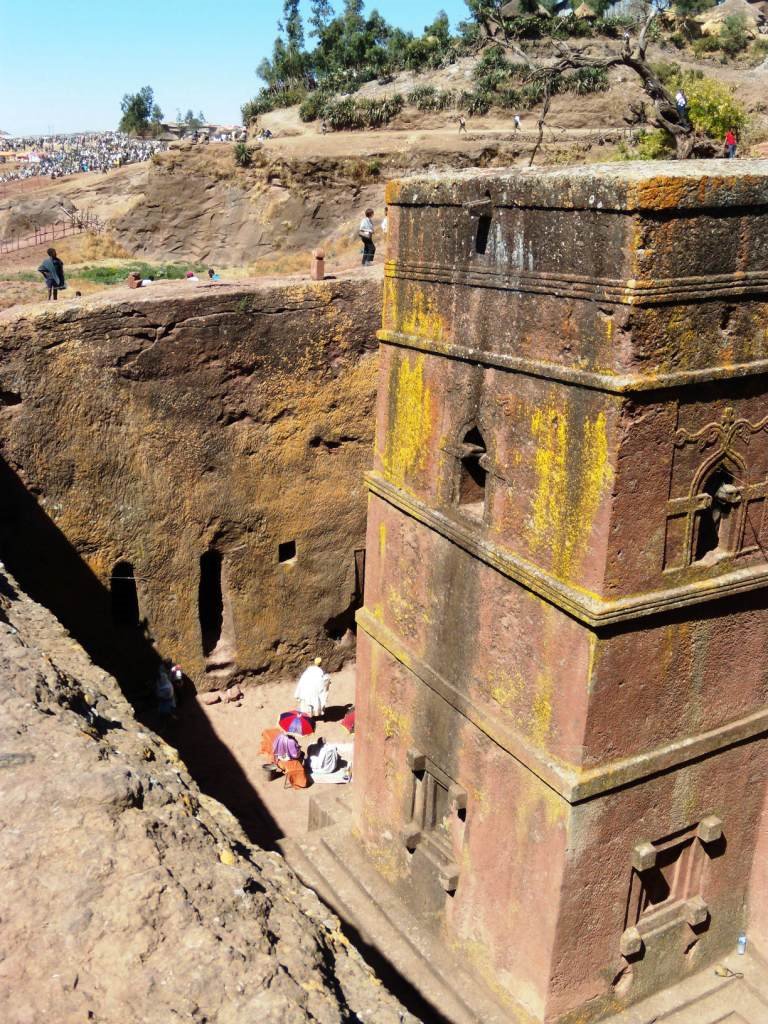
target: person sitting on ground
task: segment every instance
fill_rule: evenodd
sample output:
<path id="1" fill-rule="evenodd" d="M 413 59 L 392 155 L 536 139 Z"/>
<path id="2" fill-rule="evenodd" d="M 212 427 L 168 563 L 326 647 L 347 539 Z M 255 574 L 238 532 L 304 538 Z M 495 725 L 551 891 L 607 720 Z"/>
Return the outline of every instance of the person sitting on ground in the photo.
<path id="1" fill-rule="evenodd" d="M 373 239 L 374 227 L 373 220 L 374 212 L 373 208 L 367 208 L 359 228 L 359 235 L 363 242 L 362 266 L 372 265 L 375 256 L 376 248 Z"/>
<path id="2" fill-rule="evenodd" d="M 38 272 L 43 275 L 48 291 L 48 300 L 57 300 L 59 290 L 66 288 L 66 284 L 64 278 L 64 268 L 63 263 L 57 256 L 57 251 L 53 248 L 47 249 L 47 257 L 38 268 Z"/>
<path id="3" fill-rule="evenodd" d="M 207 275 L 210 281 L 217 281 L 221 280 L 220 275 L 218 275 L 212 267 L 207 270 Z"/>
<path id="4" fill-rule="evenodd" d="M 323 717 L 326 707 L 330 683 L 330 677 L 322 668 L 322 659 L 318 657 L 302 674 L 298 681 L 294 695 L 300 711 L 314 718 Z"/>
<path id="5" fill-rule="evenodd" d="M 272 746 L 272 752 L 276 765 L 278 761 L 296 760 L 301 761 L 303 758 L 303 753 L 299 744 L 293 735 L 282 733 L 276 736 Z"/>
<path id="6" fill-rule="evenodd" d="M 351 777 L 348 767 L 343 762 L 336 744 L 327 744 L 322 738 L 308 748 L 308 758 L 310 774 L 313 782 L 317 783 L 342 784 L 350 781 Z"/>
<path id="7" fill-rule="evenodd" d="M 291 788 L 306 788 L 309 782 L 303 762 L 303 751 L 294 737 L 288 734 L 281 733 L 272 740 L 272 758 L 274 764 L 284 776 Z"/>
<path id="8" fill-rule="evenodd" d="M 185 276 L 185 280 L 198 283 L 199 279 L 195 273 L 195 272 L 190 270 L 186 272 Z"/>

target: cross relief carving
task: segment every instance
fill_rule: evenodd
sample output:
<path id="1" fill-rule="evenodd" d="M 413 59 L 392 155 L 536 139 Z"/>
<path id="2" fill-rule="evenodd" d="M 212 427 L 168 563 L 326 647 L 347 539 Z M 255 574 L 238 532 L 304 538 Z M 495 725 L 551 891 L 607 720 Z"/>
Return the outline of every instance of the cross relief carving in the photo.
<path id="1" fill-rule="evenodd" d="M 755 538 L 759 535 L 765 499 L 768 494 L 768 479 L 750 482 L 744 450 L 755 435 L 768 428 L 768 415 L 754 424 L 746 418 L 736 418 L 733 407 L 725 407 L 721 422 L 711 422 L 693 433 L 682 427 L 676 431 L 674 442 L 676 448 L 694 446 L 703 453 L 711 449 L 695 472 L 687 495 L 667 500 L 667 549 L 664 569 L 678 569 L 695 564 L 706 566 L 755 549 L 756 545 L 744 537 L 748 520 Z"/>

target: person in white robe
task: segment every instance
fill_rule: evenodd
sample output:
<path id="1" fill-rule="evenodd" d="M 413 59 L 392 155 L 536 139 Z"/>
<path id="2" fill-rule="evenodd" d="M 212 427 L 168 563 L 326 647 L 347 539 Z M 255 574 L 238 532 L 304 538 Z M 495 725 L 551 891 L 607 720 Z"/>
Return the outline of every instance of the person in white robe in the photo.
<path id="1" fill-rule="evenodd" d="M 302 674 L 298 681 L 294 696 L 300 711 L 314 718 L 322 717 L 326 707 L 330 683 L 330 677 L 322 668 L 322 658 L 317 658 Z"/>
<path id="2" fill-rule="evenodd" d="M 340 757 L 338 746 L 334 744 L 327 744 L 321 739 L 308 749 L 310 774 L 314 783 L 344 784 L 352 780 L 349 766 Z"/>

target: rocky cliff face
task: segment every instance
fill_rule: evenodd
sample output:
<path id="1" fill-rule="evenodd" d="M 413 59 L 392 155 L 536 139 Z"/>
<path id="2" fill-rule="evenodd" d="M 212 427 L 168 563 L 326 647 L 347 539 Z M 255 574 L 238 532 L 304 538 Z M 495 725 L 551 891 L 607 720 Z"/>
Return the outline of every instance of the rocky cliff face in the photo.
<path id="1" fill-rule="evenodd" d="M 102 664 L 117 671 L 131 659 L 147 671 L 155 650 L 180 662 L 199 687 L 216 688 L 235 678 L 287 672 L 311 655 L 323 654 L 333 669 L 349 654 L 354 610 L 361 597 L 366 506 L 363 475 L 371 460 L 380 284 L 365 278 L 321 283 L 254 286 L 159 285 L 80 305 L 65 303 L 0 315 L 0 536 L 5 558 L 31 595 L 51 608 Z"/>
<path id="2" fill-rule="evenodd" d="M 163 1024 L 173 1020 L 230 1024 L 366 1021 L 387 1024 L 408 1020 L 340 932 L 338 920 L 295 878 L 279 856 L 252 847 L 222 806 L 200 794 L 174 750 L 136 722 L 114 679 L 94 665 L 54 618 L 20 591 L 16 582 L 1 572 L 0 579 L 0 1018 L 15 1024 L 93 1021 L 102 1024 Z"/>

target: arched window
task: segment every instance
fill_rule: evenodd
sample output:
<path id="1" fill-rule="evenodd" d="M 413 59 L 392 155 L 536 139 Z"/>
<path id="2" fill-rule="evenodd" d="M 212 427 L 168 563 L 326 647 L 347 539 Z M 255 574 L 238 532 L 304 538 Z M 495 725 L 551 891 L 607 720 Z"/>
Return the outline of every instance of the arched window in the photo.
<path id="1" fill-rule="evenodd" d="M 726 466 L 720 462 L 712 471 L 703 484 L 700 493 L 708 495 L 710 500 L 708 506 L 699 512 L 693 559 L 695 563 L 702 560 L 712 553 L 725 553 L 732 548 L 731 538 L 730 521 L 735 504 L 740 501 L 740 493 L 733 476 Z"/>
<path id="2" fill-rule="evenodd" d="M 460 462 L 460 473 L 458 497 L 458 503 L 466 513 L 482 518 L 484 509 L 487 472 L 485 466 L 486 446 L 480 430 L 474 426 L 464 436 L 461 447 L 463 452 Z"/>
<path id="3" fill-rule="evenodd" d="M 111 604 L 113 621 L 116 626 L 127 627 L 138 627 L 140 619 L 138 596 L 133 564 L 126 561 L 119 561 L 112 569 L 110 584 Z"/>

